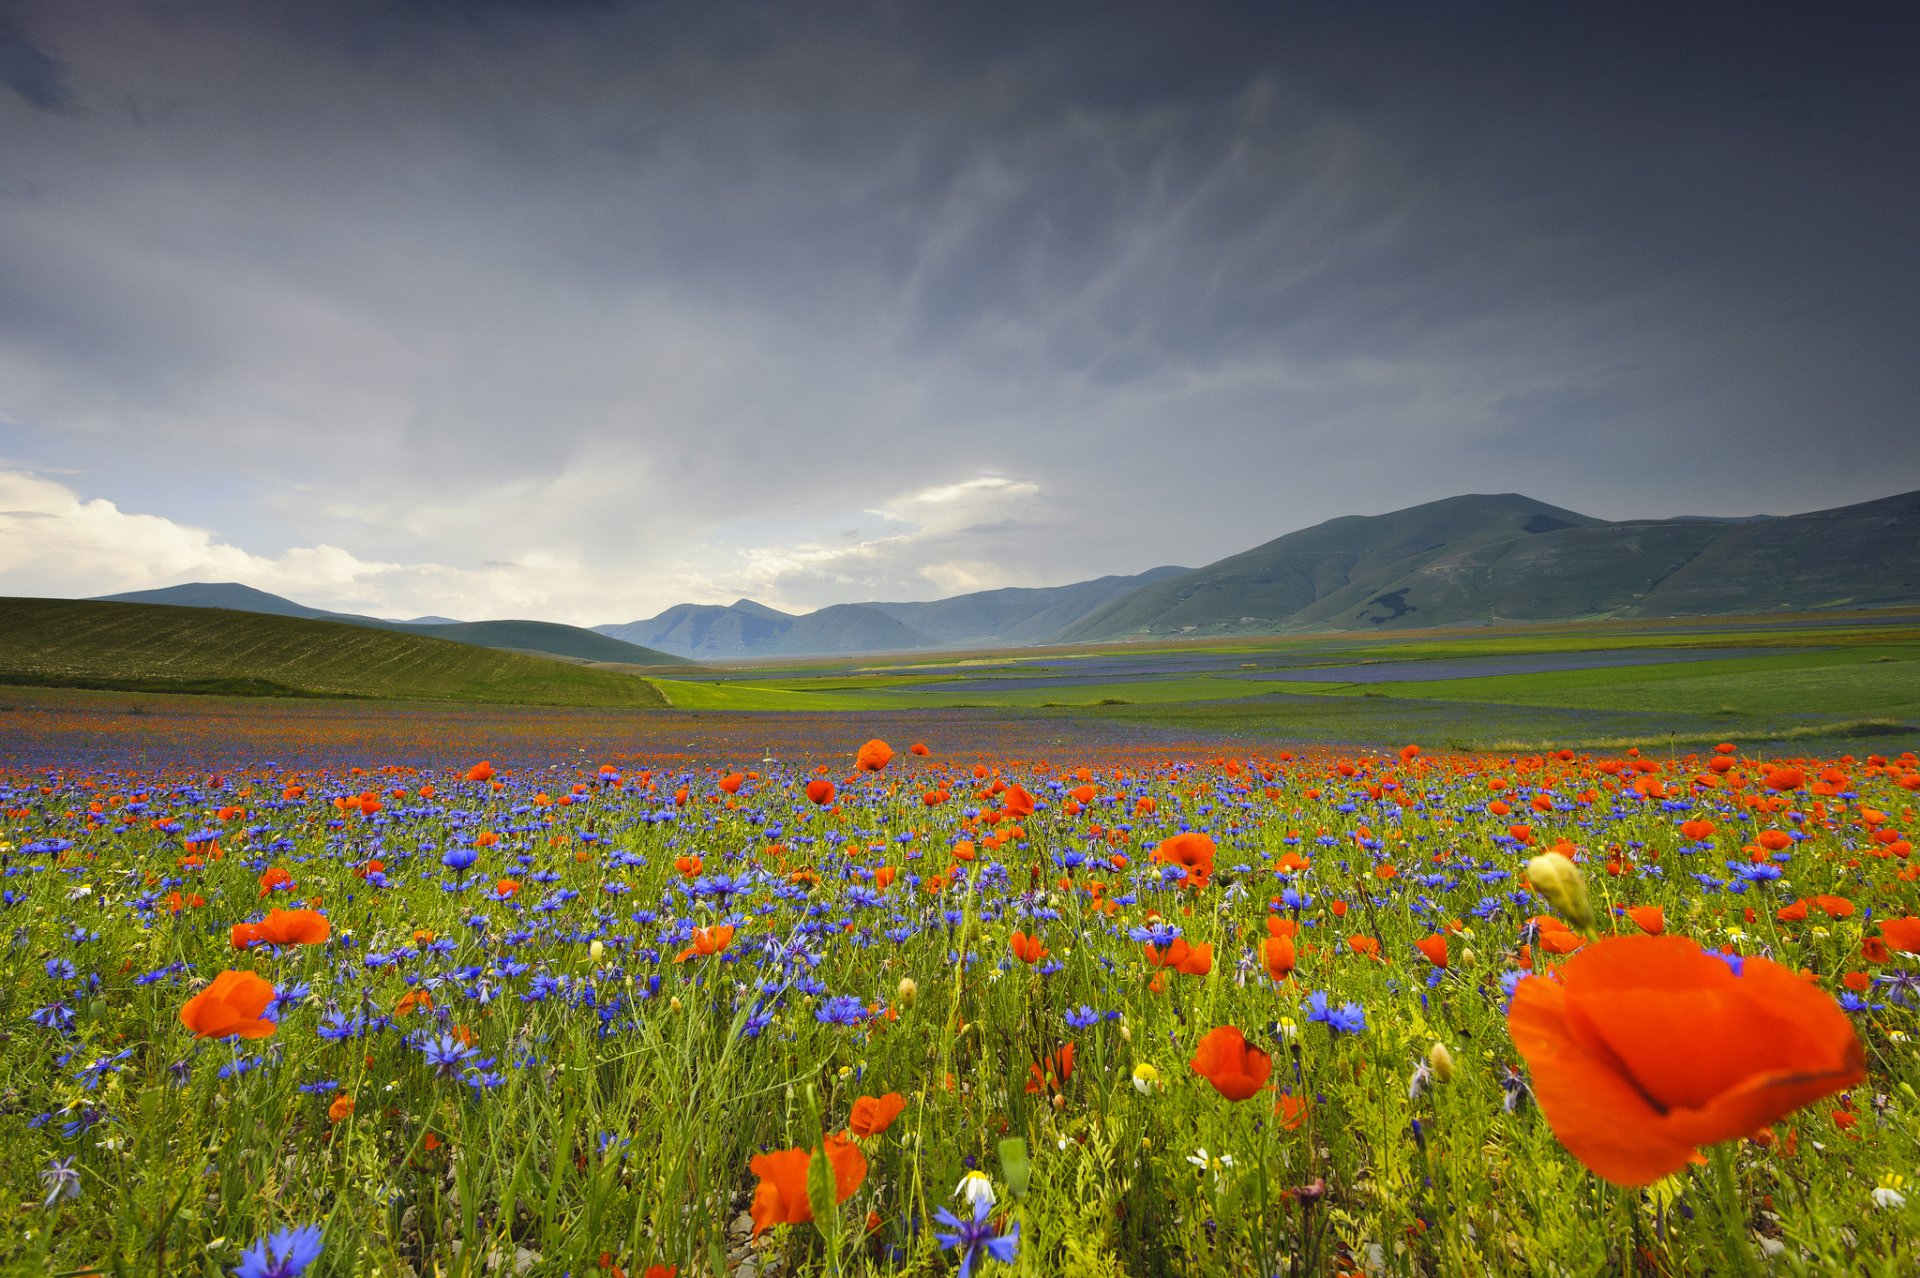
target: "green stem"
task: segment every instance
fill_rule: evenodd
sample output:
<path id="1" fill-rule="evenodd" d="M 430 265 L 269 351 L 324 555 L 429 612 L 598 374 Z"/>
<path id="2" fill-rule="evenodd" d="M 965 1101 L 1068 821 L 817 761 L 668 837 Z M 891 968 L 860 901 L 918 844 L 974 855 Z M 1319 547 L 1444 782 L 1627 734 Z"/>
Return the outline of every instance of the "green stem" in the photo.
<path id="1" fill-rule="evenodd" d="M 1757 1275 L 1761 1272 L 1753 1255 L 1748 1237 L 1747 1216 L 1741 1197 L 1735 1169 L 1735 1148 L 1729 1143 L 1715 1148 L 1711 1157 L 1719 1202 L 1727 1229 L 1726 1250 L 1736 1272 L 1742 1275 Z"/>

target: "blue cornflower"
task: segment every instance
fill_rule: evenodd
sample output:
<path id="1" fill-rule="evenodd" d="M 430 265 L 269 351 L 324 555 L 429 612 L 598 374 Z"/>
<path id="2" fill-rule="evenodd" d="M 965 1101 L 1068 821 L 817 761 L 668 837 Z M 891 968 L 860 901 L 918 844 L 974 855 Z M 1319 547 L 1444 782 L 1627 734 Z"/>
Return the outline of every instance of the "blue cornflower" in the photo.
<path id="1" fill-rule="evenodd" d="M 1005 1236 L 996 1236 L 988 1219 L 993 1200 L 983 1195 L 975 1199 L 973 1220 L 964 1221 L 943 1207 L 936 1210 L 937 1223 L 955 1232 L 935 1234 L 943 1250 L 962 1249 L 962 1255 L 958 1278 L 969 1278 L 975 1261 L 983 1252 L 991 1258 L 1005 1264 L 1012 1264 L 1016 1257 L 1019 1238 L 1019 1227 L 1017 1221 Z"/>
<path id="2" fill-rule="evenodd" d="M 867 1016 L 866 1008 L 857 997 L 843 995 L 826 999 L 816 1010 L 816 1020 L 823 1023 L 850 1026 L 860 1024 Z"/>
<path id="3" fill-rule="evenodd" d="M 48 1028 L 64 1029 L 72 1025 L 76 1015 L 70 1006 L 60 1002 L 55 1002 L 37 1009 L 28 1015 L 30 1020 Z"/>
<path id="4" fill-rule="evenodd" d="M 1077 1008 L 1069 1011 L 1064 1016 L 1066 1024 L 1075 1029 L 1085 1029 L 1097 1023 L 1101 1018 L 1090 1006 L 1083 1004 Z"/>
<path id="5" fill-rule="evenodd" d="M 277 990 L 274 998 L 263 1013 L 265 1019 L 277 1021 L 284 1019 L 284 1014 L 286 1010 L 301 1003 L 312 995 L 311 986 L 305 982 L 294 982 Z"/>
<path id="6" fill-rule="evenodd" d="M 732 875 L 720 874 L 697 879 L 690 886 L 691 893 L 698 897 L 714 897 L 720 909 L 726 909 L 732 897 L 750 892 L 752 886 L 751 879 L 745 874 Z"/>
<path id="7" fill-rule="evenodd" d="M 495 1071 L 477 1069 L 468 1074 L 464 1080 L 477 1096 L 482 1095 L 488 1090 L 504 1085 L 506 1080 L 503 1075 Z"/>
<path id="8" fill-rule="evenodd" d="M 1327 994 L 1323 991 L 1314 991 L 1308 1002 L 1308 1020 L 1323 1022 L 1334 1032 L 1360 1033 L 1366 1028 L 1363 1008 L 1356 1002 L 1347 1002 L 1336 1009 L 1329 1006 Z"/>
<path id="9" fill-rule="evenodd" d="M 1903 971 L 1884 973 L 1874 977 L 1874 984 L 1888 987 L 1890 1001 L 1902 1006 L 1913 1006 L 1915 993 L 1920 993 L 1920 977 L 1910 971 Z"/>
<path id="10" fill-rule="evenodd" d="M 62 1125 L 61 1132 L 66 1139 L 74 1139 L 83 1134 L 99 1123 L 110 1118 L 106 1111 L 90 1106 L 68 1111 L 71 1115 Z"/>
<path id="11" fill-rule="evenodd" d="M 321 1253 L 323 1242 L 322 1228 L 316 1224 L 297 1228 L 276 1231 L 241 1253 L 240 1264 L 231 1271 L 237 1278 L 294 1278 L 305 1271 Z"/>
<path id="12" fill-rule="evenodd" d="M 462 872 L 474 864 L 478 858 L 478 852 L 471 846 L 452 847 L 442 855 L 441 862 L 447 869 L 456 873 Z"/>
<path id="13" fill-rule="evenodd" d="M 416 1045 L 428 1061 L 441 1075 L 450 1075 L 458 1071 L 466 1061 L 478 1055 L 477 1050 L 465 1044 L 450 1034 L 444 1034 L 429 1038 L 424 1038 Z"/>
<path id="14" fill-rule="evenodd" d="M 1136 926 L 1128 929 L 1128 936 L 1136 942 L 1164 948 L 1180 937 L 1181 931 L 1178 927 L 1161 922 L 1156 922 L 1146 926 Z"/>
<path id="15" fill-rule="evenodd" d="M 74 1158 L 53 1158 L 46 1168 L 37 1173 L 47 1191 L 42 1207 L 49 1210 L 62 1201 L 76 1199 L 81 1195 L 80 1174 L 74 1166 Z"/>

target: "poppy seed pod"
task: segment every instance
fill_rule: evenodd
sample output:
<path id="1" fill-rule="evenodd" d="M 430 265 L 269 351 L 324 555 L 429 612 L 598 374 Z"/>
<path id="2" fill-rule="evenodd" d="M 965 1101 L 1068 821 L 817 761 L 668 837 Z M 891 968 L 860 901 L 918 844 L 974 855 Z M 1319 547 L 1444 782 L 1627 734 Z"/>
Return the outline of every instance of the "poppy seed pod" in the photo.
<path id="1" fill-rule="evenodd" d="M 1592 930 L 1594 917 L 1583 876 L 1570 859 L 1558 852 L 1548 852 L 1531 859 L 1526 867 L 1529 880 L 1572 927 L 1585 931 Z"/>

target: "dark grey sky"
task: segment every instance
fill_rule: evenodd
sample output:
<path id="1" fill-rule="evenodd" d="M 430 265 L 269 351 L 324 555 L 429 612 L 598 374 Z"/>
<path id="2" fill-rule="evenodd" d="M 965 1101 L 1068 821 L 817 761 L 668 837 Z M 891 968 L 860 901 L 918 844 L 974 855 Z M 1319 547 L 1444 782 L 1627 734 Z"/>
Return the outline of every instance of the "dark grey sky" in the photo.
<path id="1" fill-rule="evenodd" d="M 1920 12 L 1907 5 L 456 4 L 0 3 L 0 592 L 75 595 L 201 579 L 239 579 L 316 604 L 379 612 L 614 621 L 745 594 L 788 607 L 1068 580 L 1216 558 L 1319 520 L 1475 491 L 1517 491 L 1603 517 L 1805 511 L 1920 487 L 1920 371 L 1912 306 L 1920 291 Z"/>

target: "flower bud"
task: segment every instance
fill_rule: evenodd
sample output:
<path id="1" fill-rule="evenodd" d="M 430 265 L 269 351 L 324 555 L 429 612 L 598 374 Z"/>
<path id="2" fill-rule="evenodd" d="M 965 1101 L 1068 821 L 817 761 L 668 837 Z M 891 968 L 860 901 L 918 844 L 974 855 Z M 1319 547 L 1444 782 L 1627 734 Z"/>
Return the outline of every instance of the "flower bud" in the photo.
<path id="1" fill-rule="evenodd" d="M 589 950 L 590 957 L 592 961 L 597 962 L 601 960 L 605 952 L 605 948 L 602 941 L 595 939 L 590 943 Z"/>
<path id="2" fill-rule="evenodd" d="M 1435 1079 L 1443 1084 L 1451 1081 L 1455 1072 L 1455 1066 L 1452 1056 L 1444 1044 L 1435 1041 L 1428 1054 L 1428 1063 Z"/>
<path id="3" fill-rule="evenodd" d="M 910 977 L 903 977 L 898 984 L 896 998 L 897 1005 L 902 1011 L 912 1008 L 917 998 L 918 984 Z"/>
<path id="4" fill-rule="evenodd" d="M 1548 852 L 1534 858 L 1527 865 L 1528 877 L 1532 884 L 1572 927 L 1589 932 L 1595 923 L 1583 876 L 1570 859 L 1558 852 Z"/>
<path id="5" fill-rule="evenodd" d="M 677 996 L 670 998 L 670 1009 L 675 1012 L 683 1011 L 683 1004 L 679 998 Z"/>

